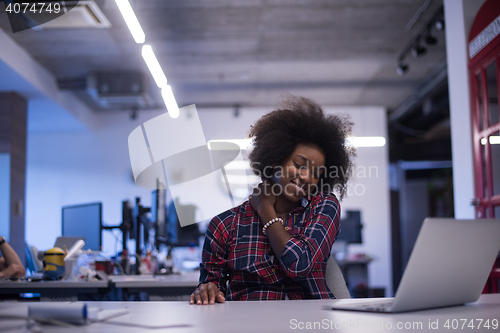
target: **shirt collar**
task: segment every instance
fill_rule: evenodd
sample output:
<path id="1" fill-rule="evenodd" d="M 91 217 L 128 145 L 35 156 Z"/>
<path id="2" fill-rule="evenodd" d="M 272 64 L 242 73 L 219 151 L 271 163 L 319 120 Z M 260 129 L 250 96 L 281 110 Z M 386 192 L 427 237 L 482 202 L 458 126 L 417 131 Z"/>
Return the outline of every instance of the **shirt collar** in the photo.
<path id="1" fill-rule="evenodd" d="M 253 209 L 249 201 L 248 200 L 244 206 L 247 216 L 250 216 L 254 214 L 256 215 L 257 214 Z M 302 198 L 300 207 L 295 208 L 292 212 L 294 212 L 298 209 L 307 207 L 309 205 L 310 201 L 305 198 Z"/>

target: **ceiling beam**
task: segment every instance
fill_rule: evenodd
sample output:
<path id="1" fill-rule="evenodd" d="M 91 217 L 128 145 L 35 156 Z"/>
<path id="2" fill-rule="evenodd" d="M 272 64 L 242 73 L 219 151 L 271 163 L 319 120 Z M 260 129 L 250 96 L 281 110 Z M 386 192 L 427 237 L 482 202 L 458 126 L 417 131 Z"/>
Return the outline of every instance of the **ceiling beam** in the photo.
<path id="1" fill-rule="evenodd" d="M 80 127 L 92 129 L 96 128 L 96 119 L 91 109 L 90 109 L 70 92 L 58 90 L 56 79 L 25 50 L 21 47 L 13 40 L 0 28 L 0 77 L 2 77 L 0 84 L 0 91 L 15 91 L 29 101 L 29 113 L 44 114 L 45 119 L 49 118 L 53 115 L 54 120 L 60 122 L 63 118 L 72 123 L 70 127 L 77 128 L 76 123 L 81 123 Z M 61 112 L 66 114 L 61 117 Z M 45 123 L 49 125 L 50 121 Z"/>

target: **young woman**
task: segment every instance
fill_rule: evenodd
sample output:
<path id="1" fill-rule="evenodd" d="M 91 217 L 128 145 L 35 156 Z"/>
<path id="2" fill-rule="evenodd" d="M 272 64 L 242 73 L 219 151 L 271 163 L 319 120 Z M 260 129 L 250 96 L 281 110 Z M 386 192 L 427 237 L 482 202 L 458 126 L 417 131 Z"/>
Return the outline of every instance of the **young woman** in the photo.
<path id="1" fill-rule="evenodd" d="M 339 192 L 340 198 L 344 195 L 353 164 L 354 150 L 346 145 L 346 137 L 350 132 L 352 124 L 347 118 L 334 115 L 325 115 L 320 106 L 306 98 L 289 96 L 281 108 L 263 116 L 251 129 L 249 136 L 253 138 L 254 148 L 249 157 L 254 173 L 262 178 L 262 182 L 253 191 L 248 200 L 240 205 L 213 218 L 207 229 L 202 256 L 200 284 L 190 297 L 190 304 L 212 304 L 229 300 L 266 300 L 334 298 L 325 281 L 325 270 L 332 246 L 339 233 L 340 205 L 333 191 Z"/>

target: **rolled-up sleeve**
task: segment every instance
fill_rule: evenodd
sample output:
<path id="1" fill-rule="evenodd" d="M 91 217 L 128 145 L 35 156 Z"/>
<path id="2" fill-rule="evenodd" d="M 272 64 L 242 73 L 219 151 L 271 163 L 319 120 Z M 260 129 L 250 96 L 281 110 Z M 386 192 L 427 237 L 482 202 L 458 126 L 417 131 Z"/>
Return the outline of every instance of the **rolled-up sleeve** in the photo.
<path id="1" fill-rule="evenodd" d="M 304 228 L 299 235 L 293 237 L 287 242 L 280 258 L 280 265 L 287 276 L 291 278 L 301 278 L 307 276 L 317 263 L 323 262 L 330 252 L 339 229 L 340 206 L 336 198 L 332 195 L 327 195 L 312 208 L 312 213 L 309 218 L 303 222 Z"/>
<path id="2" fill-rule="evenodd" d="M 202 252 L 202 261 L 200 265 L 200 277 L 199 282 L 202 283 L 214 282 L 222 292 L 226 293 L 226 284 L 228 273 L 226 259 L 226 243 L 228 238 L 229 226 L 231 227 L 232 217 L 228 216 L 223 220 L 220 215 L 213 218 L 208 226 Z"/>

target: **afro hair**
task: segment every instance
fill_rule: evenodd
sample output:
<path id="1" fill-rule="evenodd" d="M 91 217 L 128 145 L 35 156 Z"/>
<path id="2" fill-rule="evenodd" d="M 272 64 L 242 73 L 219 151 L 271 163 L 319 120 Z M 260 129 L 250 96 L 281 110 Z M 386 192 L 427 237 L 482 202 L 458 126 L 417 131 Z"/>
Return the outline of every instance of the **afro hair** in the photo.
<path id="1" fill-rule="evenodd" d="M 298 144 L 314 144 L 320 147 L 325 156 L 325 169 L 318 184 L 318 189 L 323 192 L 337 192 L 340 198 L 343 198 L 347 190 L 347 183 L 354 167 L 353 162 L 356 153 L 353 147 L 346 145 L 346 139 L 351 132 L 352 124 L 348 115 L 326 115 L 320 106 L 312 100 L 302 97 L 287 95 L 279 108 L 265 115 L 256 122 L 251 128 L 249 135 L 253 142 L 254 148 L 249 156 L 252 168 L 255 174 L 266 178 L 265 169 L 273 165 L 281 165 L 293 152 Z"/>

